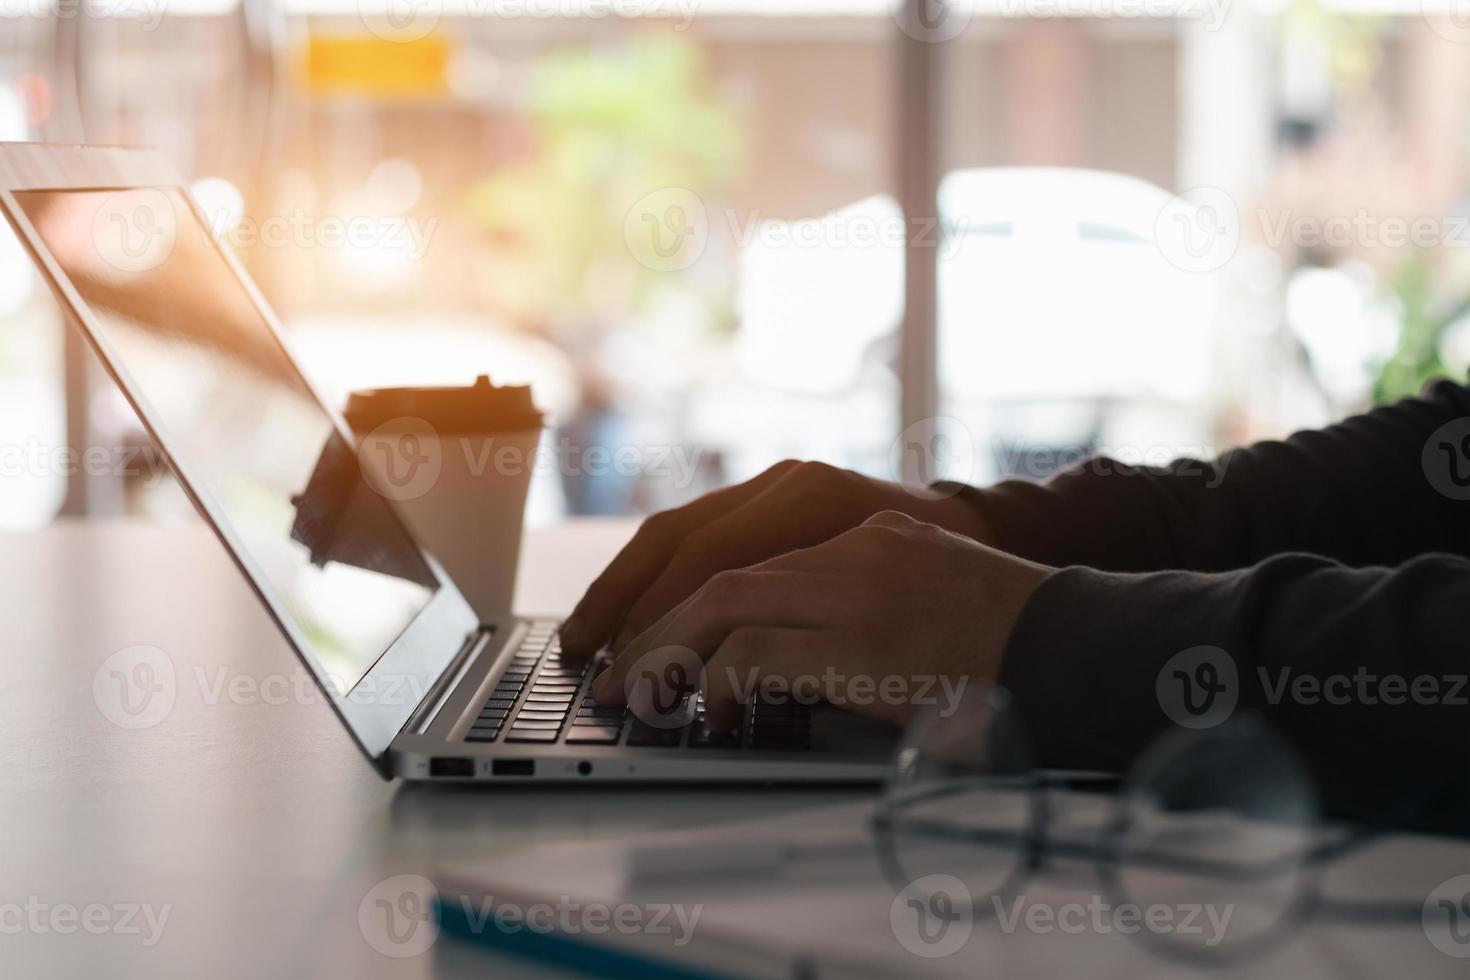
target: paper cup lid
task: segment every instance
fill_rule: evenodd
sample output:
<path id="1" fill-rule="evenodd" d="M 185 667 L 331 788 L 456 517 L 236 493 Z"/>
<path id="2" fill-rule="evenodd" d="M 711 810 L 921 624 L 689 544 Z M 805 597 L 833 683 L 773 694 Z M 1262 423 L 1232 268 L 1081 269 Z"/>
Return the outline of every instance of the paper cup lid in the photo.
<path id="1" fill-rule="evenodd" d="M 529 386 L 493 386 L 488 376 L 480 375 L 470 387 L 444 387 L 390 388 L 358 391 L 351 394 L 345 412 L 348 423 L 358 433 L 366 433 L 397 419 L 413 418 L 425 420 L 438 432 L 459 434 L 516 431 L 541 428 L 543 416 L 533 403 Z"/>

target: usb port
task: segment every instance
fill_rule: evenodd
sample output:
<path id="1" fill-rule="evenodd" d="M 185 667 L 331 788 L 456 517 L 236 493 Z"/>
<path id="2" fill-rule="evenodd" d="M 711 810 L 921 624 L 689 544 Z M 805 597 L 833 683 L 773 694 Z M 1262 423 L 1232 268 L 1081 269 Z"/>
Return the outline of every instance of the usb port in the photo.
<path id="1" fill-rule="evenodd" d="M 492 775 L 497 776 L 534 776 L 535 760 L 527 759 L 500 759 L 492 761 Z"/>
<path id="2" fill-rule="evenodd" d="M 474 773 L 474 763 L 472 759 L 466 758 L 446 758 L 436 757 L 430 759 L 429 769 L 431 777 L 472 777 Z"/>

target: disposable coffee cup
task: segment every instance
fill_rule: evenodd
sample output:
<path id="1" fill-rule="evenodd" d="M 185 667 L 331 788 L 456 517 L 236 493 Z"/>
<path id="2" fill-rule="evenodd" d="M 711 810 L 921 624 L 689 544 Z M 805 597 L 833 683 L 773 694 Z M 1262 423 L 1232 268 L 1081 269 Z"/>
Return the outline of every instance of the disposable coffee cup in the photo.
<path id="1" fill-rule="evenodd" d="M 353 392 L 346 407 L 346 419 L 358 436 L 362 474 L 372 489 L 393 502 L 412 533 L 437 559 L 483 622 L 501 622 L 512 606 L 528 488 L 544 419 L 535 407 L 528 386 L 496 387 L 483 375 L 469 388 L 395 388 Z"/>

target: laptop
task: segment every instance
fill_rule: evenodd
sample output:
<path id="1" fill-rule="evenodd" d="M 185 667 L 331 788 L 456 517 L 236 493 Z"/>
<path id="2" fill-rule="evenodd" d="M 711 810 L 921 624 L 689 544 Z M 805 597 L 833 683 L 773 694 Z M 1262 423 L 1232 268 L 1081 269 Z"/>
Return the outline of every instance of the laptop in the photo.
<path id="1" fill-rule="evenodd" d="M 509 782 L 543 781 L 870 782 L 882 777 L 894 746 L 894 730 L 821 706 L 758 700 L 733 734 L 706 728 L 698 693 L 678 692 L 656 718 L 594 703 L 588 688 L 604 660 L 575 661 L 561 654 L 555 619 L 496 616 L 483 623 L 393 507 L 364 480 L 352 431 L 291 354 L 273 312 L 228 248 L 222 246 L 179 176 L 155 153 L 134 148 L 0 143 L 0 205 L 46 278 L 148 430 L 190 499 L 218 536 L 363 753 L 385 779 Z M 485 562 L 515 559 L 486 553 Z"/>

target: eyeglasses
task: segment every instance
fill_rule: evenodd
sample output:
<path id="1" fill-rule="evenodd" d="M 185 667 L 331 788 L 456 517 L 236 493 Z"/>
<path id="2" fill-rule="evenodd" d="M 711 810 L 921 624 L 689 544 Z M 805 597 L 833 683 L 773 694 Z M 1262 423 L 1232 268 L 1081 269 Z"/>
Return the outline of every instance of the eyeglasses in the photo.
<path id="1" fill-rule="evenodd" d="M 1376 831 L 1324 824 L 1312 781 L 1292 749 L 1255 716 L 1240 716 L 1211 729 L 1173 731 L 1148 748 L 1125 777 L 1038 770 L 1004 690 L 973 691 L 949 712 L 930 712 L 914 720 L 901 744 L 872 827 L 885 873 L 922 915 L 1015 918 L 1029 881 L 1042 874 L 1076 877 L 1090 866 L 1101 887 L 1097 907 L 1116 917 L 1121 912 L 1141 920 L 1131 932 L 1162 954 L 1210 964 L 1228 964 L 1268 952 L 1288 940 L 1305 920 L 1420 922 L 1423 905 L 1330 900 L 1320 889 L 1323 868 L 1375 840 Z"/>

